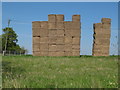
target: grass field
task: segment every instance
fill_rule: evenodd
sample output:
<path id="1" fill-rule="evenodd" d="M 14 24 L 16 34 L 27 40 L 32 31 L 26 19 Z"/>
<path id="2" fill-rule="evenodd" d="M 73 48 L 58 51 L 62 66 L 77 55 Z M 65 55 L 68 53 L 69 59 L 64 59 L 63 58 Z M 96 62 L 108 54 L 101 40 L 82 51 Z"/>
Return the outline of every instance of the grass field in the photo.
<path id="1" fill-rule="evenodd" d="M 118 86 L 118 59 L 116 56 L 104 57 L 94 57 L 90 56 L 72 57 L 42 57 L 24 56 L 4 56 L 2 62 L 3 77 L 2 82 L 3 88 L 117 88 Z"/>

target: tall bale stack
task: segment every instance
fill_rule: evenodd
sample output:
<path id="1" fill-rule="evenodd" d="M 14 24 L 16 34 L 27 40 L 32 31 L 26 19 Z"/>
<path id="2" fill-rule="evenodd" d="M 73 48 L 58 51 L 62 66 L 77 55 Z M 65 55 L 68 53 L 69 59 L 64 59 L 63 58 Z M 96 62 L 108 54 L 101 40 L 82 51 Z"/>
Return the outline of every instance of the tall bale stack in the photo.
<path id="1" fill-rule="evenodd" d="M 80 15 L 73 15 L 72 20 L 73 21 L 64 21 L 64 15 L 60 14 L 56 15 L 57 14 L 52 14 L 48 15 L 48 21 L 37 21 L 33 22 L 33 55 L 36 56 L 79 56 L 80 54 Z"/>
<path id="2" fill-rule="evenodd" d="M 111 23 L 111 19 L 107 18 L 102 18 L 101 21 L 103 23 L 98 23 L 94 24 L 94 37 L 93 35 L 94 39 L 93 43 L 94 41 L 93 46 L 93 53 L 92 51 L 93 56 L 109 56 L 109 52 L 110 42 L 110 33 L 111 29 L 110 31 Z"/>
<path id="3" fill-rule="evenodd" d="M 42 21 L 39 23 L 41 23 L 40 36 L 40 56 L 48 56 L 48 32 L 49 34 L 48 29 L 48 22 L 46 21 Z"/>
<path id="4" fill-rule="evenodd" d="M 80 15 L 73 15 L 72 17 L 72 21 L 68 21 L 64 22 L 65 26 L 65 55 L 68 56 L 79 56 L 80 54 Z"/>
<path id="5" fill-rule="evenodd" d="M 49 51 L 48 56 L 56 56 L 56 53 L 55 53 L 57 49 L 56 48 L 56 39 L 57 35 L 55 34 L 57 34 L 56 25 L 56 15 L 55 14 L 51 14 L 49 15 L 48 16 L 48 27 L 49 35 L 48 33 L 49 39 L 49 45 L 48 43 L 49 47 Z"/>
<path id="6" fill-rule="evenodd" d="M 56 52 L 56 56 L 64 56 L 64 15 L 60 14 L 59 14 L 57 15 L 56 16 L 56 28 L 57 32 L 56 36 L 57 34 L 56 41 L 57 48 Z"/>
<path id="7" fill-rule="evenodd" d="M 33 45 L 32 44 L 33 47 L 33 56 L 39 56 L 40 52 L 40 31 L 41 27 L 40 29 L 41 25 L 40 27 L 40 21 L 34 21 L 36 22 L 32 22 L 32 29 L 33 37 L 33 41 L 32 39 Z"/>
<path id="8" fill-rule="evenodd" d="M 80 35 L 81 31 L 80 33 L 81 29 L 80 31 L 81 27 L 80 23 L 81 25 L 80 20 L 80 15 L 73 15 L 72 18 L 72 24 L 73 22 L 72 27 L 72 55 L 75 56 L 79 56 L 80 54 Z"/>

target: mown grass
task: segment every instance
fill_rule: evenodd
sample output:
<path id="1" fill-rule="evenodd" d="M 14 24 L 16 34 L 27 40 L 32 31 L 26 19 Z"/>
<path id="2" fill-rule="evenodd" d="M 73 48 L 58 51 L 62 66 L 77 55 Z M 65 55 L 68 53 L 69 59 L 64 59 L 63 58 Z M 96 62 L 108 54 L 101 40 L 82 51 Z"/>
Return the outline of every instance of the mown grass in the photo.
<path id="1" fill-rule="evenodd" d="M 2 62 L 3 75 L 2 76 L 2 82 L 3 88 L 117 88 L 118 86 L 118 58 L 114 56 L 106 57 L 94 57 L 90 56 L 72 57 L 43 57 L 23 56 L 4 56 Z"/>

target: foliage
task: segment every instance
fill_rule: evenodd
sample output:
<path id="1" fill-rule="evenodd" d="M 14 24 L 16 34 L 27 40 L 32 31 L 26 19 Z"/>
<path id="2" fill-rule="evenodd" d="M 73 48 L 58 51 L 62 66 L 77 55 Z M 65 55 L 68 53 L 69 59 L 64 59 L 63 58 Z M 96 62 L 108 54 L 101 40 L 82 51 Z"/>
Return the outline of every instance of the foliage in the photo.
<path id="1" fill-rule="evenodd" d="M 3 56 L 3 62 L 2 70 L 3 68 L 2 81 L 3 79 L 2 84 L 3 88 L 118 88 L 118 58 L 117 56 L 103 57 L 88 57 L 84 56 L 78 57 L 51 57 L 27 56 Z"/>
<path id="2" fill-rule="evenodd" d="M 22 48 L 17 44 L 18 40 L 17 38 L 18 36 L 12 28 L 9 28 L 7 27 L 3 29 L 3 33 L 1 37 L 2 39 L 2 50 L 5 50 L 5 44 L 6 46 L 6 51 L 14 51 L 12 52 L 16 51 L 14 52 L 19 52 L 22 51 L 20 52 L 25 53 L 26 50 L 23 48 Z M 6 42 L 7 42 L 7 43 L 6 44 Z"/>

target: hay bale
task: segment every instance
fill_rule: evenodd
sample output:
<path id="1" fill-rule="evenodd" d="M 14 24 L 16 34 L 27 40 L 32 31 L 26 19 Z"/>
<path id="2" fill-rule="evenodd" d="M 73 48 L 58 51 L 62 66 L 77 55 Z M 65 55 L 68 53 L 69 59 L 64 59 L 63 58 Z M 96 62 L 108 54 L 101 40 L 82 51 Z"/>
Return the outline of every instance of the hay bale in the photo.
<path id="1" fill-rule="evenodd" d="M 72 30 L 80 30 L 81 29 L 81 25 L 80 22 L 73 22 L 72 25 Z"/>
<path id="2" fill-rule="evenodd" d="M 109 18 L 102 18 L 101 21 L 103 23 L 111 23 L 111 19 Z"/>
<path id="3" fill-rule="evenodd" d="M 72 37 L 70 36 L 66 36 L 64 37 L 65 39 L 65 44 L 72 44 Z"/>
<path id="4" fill-rule="evenodd" d="M 72 56 L 80 56 L 80 51 L 73 51 L 72 54 Z"/>
<path id="5" fill-rule="evenodd" d="M 64 21 L 64 15 L 60 14 L 57 14 L 56 17 L 56 21 L 59 22 L 60 22 Z"/>
<path id="6" fill-rule="evenodd" d="M 57 51 L 57 45 L 52 44 L 54 45 L 49 45 L 49 52 L 53 52 Z"/>
<path id="7" fill-rule="evenodd" d="M 56 49 L 58 49 L 56 51 L 60 52 L 58 51 L 63 51 L 64 53 L 64 45 L 56 45 Z"/>
<path id="8" fill-rule="evenodd" d="M 32 23 L 32 27 L 35 28 L 40 28 L 41 26 L 41 25 L 40 21 L 33 21 Z"/>
<path id="9" fill-rule="evenodd" d="M 72 30 L 65 30 L 65 34 L 63 35 L 70 37 L 72 37 Z"/>
<path id="10" fill-rule="evenodd" d="M 72 17 L 72 21 L 75 22 L 80 22 L 80 15 L 73 15 Z"/>
<path id="11" fill-rule="evenodd" d="M 65 31 L 63 30 L 65 29 L 57 29 L 57 34 L 55 35 L 60 36 L 64 36 Z"/>
<path id="12" fill-rule="evenodd" d="M 41 28 L 44 29 L 48 29 L 48 21 L 43 21 L 39 22 L 41 23 Z"/>
<path id="13" fill-rule="evenodd" d="M 71 36 L 78 36 L 79 38 L 80 34 L 80 30 L 70 30 Z"/>
<path id="14" fill-rule="evenodd" d="M 48 56 L 48 51 L 41 51 L 40 54 L 42 56 Z"/>
<path id="15" fill-rule="evenodd" d="M 72 23 L 73 25 L 72 21 L 64 21 L 64 26 L 65 28 L 63 29 L 68 30 L 72 30 L 72 26 L 73 28 Z"/>
<path id="16" fill-rule="evenodd" d="M 48 44 L 49 42 L 49 37 L 40 37 L 40 43 L 43 44 Z"/>
<path id="17" fill-rule="evenodd" d="M 72 53 L 72 51 L 66 51 L 64 52 L 65 56 L 73 56 Z"/>
<path id="18" fill-rule="evenodd" d="M 49 44 L 40 44 L 40 51 L 48 51 L 48 47 L 49 49 L 48 45 Z"/>
<path id="19" fill-rule="evenodd" d="M 40 42 L 40 37 L 33 37 L 33 44 L 39 44 Z"/>
<path id="20" fill-rule="evenodd" d="M 98 29 L 96 30 L 102 29 L 102 23 L 96 23 L 93 25 L 94 29 Z"/>
<path id="21" fill-rule="evenodd" d="M 111 24 L 107 23 L 109 24 L 104 23 L 106 24 L 102 24 L 104 30 L 109 30 L 110 32 Z"/>
<path id="22" fill-rule="evenodd" d="M 43 36 L 47 37 L 49 32 L 48 29 L 45 29 L 41 28 L 40 31 L 40 36 L 45 37 Z"/>
<path id="23" fill-rule="evenodd" d="M 56 44 L 64 44 L 64 37 L 62 36 L 58 36 L 56 42 Z"/>
<path id="24" fill-rule="evenodd" d="M 70 51 L 71 53 L 72 49 L 72 45 L 68 44 L 65 44 L 64 47 L 65 52 L 66 51 Z"/>
<path id="25" fill-rule="evenodd" d="M 39 52 L 40 50 L 40 44 L 33 44 L 33 52 Z"/>
<path id="26" fill-rule="evenodd" d="M 34 52 L 33 50 L 33 56 L 41 56 L 41 54 L 38 50 L 38 52 Z"/>
<path id="27" fill-rule="evenodd" d="M 80 45 L 72 45 L 72 51 L 80 51 Z"/>
<path id="28" fill-rule="evenodd" d="M 48 56 L 57 56 L 57 55 L 56 51 L 49 51 L 48 54 Z"/>
<path id="29" fill-rule="evenodd" d="M 101 38 L 105 39 L 109 39 L 110 38 L 110 34 L 95 34 L 93 35 L 94 39 L 103 39 Z"/>
<path id="30" fill-rule="evenodd" d="M 51 37 L 52 36 L 56 36 L 57 34 L 57 30 L 55 29 L 49 29 L 49 36 Z"/>
<path id="31" fill-rule="evenodd" d="M 64 51 L 57 51 L 56 54 L 56 56 L 65 56 Z"/>
<path id="32" fill-rule="evenodd" d="M 49 44 L 56 44 L 57 38 L 56 36 L 53 36 L 49 37 Z"/>
<path id="33" fill-rule="evenodd" d="M 64 29 L 65 27 L 64 26 L 64 22 L 56 22 L 56 29 Z"/>
<path id="34" fill-rule="evenodd" d="M 39 37 L 40 35 L 40 28 L 32 28 L 32 33 L 33 37 Z"/>
<path id="35" fill-rule="evenodd" d="M 72 40 L 72 44 L 75 44 L 80 45 L 80 37 L 73 37 Z"/>
<path id="36" fill-rule="evenodd" d="M 49 14 L 48 17 L 48 22 L 56 22 L 56 15 L 54 14 Z"/>
<path id="37" fill-rule="evenodd" d="M 48 29 L 56 29 L 56 22 L 48 22 Z"/>

